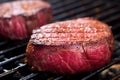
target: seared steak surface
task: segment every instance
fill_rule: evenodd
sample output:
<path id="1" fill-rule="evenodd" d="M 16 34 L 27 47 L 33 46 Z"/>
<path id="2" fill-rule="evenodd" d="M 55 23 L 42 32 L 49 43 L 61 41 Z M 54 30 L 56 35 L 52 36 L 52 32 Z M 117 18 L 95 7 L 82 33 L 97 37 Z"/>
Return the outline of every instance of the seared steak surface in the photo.
<path id="1" fill-rule="evenodd" d="M 0 4 L 0 35 L 1 35 L 8 39 L 24 39 L 30 37 L 31 34 L 33 29 L 36 29 L 43 25 L 51 22 L 52 18 L 52 14 L 51 5 L 48 3 L 44 1 L 40 0 L 26 0 L 28 1 L 24 0 L 20 0 L 22 1 L 18 1 L 8 2 Z"/>
<path id="2" fill-rule="evenodd" d="M 30 40 L 28 44 L 26 52 L 27 54 L 27 58 L 28 64 L 32 66 L 32 68 L 36 69 L 40 71 L 46 71 L 61 74 L 72 74 L 82 72 L 86 72 L 95 70 L 103 66 L 109 62 L 110 60 L 111 54 L 113 50 L 113 38 L 110 27 L 106 24 L 101 22 L 100 21 L 89 18 L 80 18 L 78 19 L 65 21 L 59 22 L 54 23 L 46 25 L 43 26 L 38 29 L 34 30 Z"/>

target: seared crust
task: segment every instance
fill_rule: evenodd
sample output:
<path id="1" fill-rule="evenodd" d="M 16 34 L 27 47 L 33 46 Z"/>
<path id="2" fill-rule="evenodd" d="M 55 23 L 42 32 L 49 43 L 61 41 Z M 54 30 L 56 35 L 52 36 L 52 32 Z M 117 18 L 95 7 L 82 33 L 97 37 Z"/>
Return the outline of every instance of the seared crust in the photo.
<path id="1" fill-rule="evenodd" d="M 110 28 L 107 24 L 100 22 L 100 21 L 89 18 L 78 18 L 80 19 L 66 21 L 60 22 L 58 22 L 50 24 L 43 26 L 39 29 L 33 30 L 33 33 L 31 37 L 31 41 L 35 44 L 44 45 L 61 45 L 74 44 L 85 43 L 98 42 L 103 39 L 107 41 L 110 46 L 111 47 L 112 47 L 111 44 L 112 46 L 114 41 L 113 36 Z"/>
<path id="2" fill-rule="evenodd" d="M 51 5 L 46 2 L 39 0 L 29 0 L 25 1 L 27 0 L 24 0 L 20 1 L 16 1 L 4 3 L 0 4 L 0 17 L 2 17 L 6 18 L 4 17 L 8 18 L 14 15 L 14 16 L 17 15 L 30 16 L 35 14 L 41 10 L 42 9 L 47 8 L 51 8 Z"/>

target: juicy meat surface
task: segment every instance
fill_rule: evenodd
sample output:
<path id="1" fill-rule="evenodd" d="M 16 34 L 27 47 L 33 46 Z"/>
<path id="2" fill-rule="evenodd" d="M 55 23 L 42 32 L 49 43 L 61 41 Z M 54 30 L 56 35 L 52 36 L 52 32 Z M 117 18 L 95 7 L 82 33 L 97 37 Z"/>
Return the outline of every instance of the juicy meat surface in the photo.
<path id="1" fill-rule="evenodd" d="M 30 40 L 27 47 L 26 51 L 28 64 L 32 66 L 32 68 L 36 69 L 40 71 L 46 71 L 61 74 L 72 74 L 82 72 L 86 72 L 95 70 L 103 66 L 109 62 L 111 57 L 111 54 L 113 50 L 113 40 L 114 40 L 109 26 L 108 25 L 97 20 L 96 20 L 89 18 L 80 18 L 78 19 L 65 21 L 59 22 L 54 23 L 46 25 L 43 26 L 38 29 L 34 30 Z"/>
<path id="2" fill-rule="evenodd" d="M 51 22 L 52 20 L 52 14 L 51 5 L 48 3 L 44 1 L 40 0 L 33 0 L 35 1 L 31 0 L 28 1 L 24 0 L 20 0 L 22 1 L 18 1 L 8 2 L 0 4 L 0 35 L 4 36 L 5 38 L 12 39 L 22 39 L 29 38 L 32 33 L 32 30 L 35 29 L 36 29 L 43 25 Z"/>

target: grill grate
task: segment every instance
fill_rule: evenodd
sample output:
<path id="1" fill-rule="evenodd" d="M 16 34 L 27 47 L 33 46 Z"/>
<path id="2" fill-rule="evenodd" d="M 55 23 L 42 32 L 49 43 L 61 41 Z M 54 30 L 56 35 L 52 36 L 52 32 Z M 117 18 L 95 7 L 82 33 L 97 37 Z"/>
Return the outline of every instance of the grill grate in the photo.
<path id="1" fill-rule="evenodd" d="M 39 72 L 35 71 L 31 71 L 30 67 L 26 64 L 24 63 L 25 51 L 25 50 L 28 40 L 22 41 L 10 41 L 6 40 L 6 41 L 1 40 L 0 43 L 0 80 L 39 80 L 37 79 L 44 80 L 96 80 L 96 79 L 98 80 L 98 74 L 105 69 L 114 64 L 120 62 L 120 28 L 119 30 L 120 24 L 119 22 L 120 16 L 119 14 L 120 12 L 119 0 L 113 0 L 115 1 L 109 0 L 104 0 L 106 1 L 98 0 L 46 0 L 49 2 L 53 5 L 53 9 L 54 21 L 57 21 L 71 19 L 79 17 L 85 17 L 87 16 L 96 18 L 105 22 L 111 26 L 112 31 L 115 38 L 115 45 L 114 56 L 113 54 L 111 63 L 105 66 L 94 72 L 87 73 L 81 74 L 77 74 L 69 76 L 63 75 L 65 76 L 61 76 L 49 73 Z"/>

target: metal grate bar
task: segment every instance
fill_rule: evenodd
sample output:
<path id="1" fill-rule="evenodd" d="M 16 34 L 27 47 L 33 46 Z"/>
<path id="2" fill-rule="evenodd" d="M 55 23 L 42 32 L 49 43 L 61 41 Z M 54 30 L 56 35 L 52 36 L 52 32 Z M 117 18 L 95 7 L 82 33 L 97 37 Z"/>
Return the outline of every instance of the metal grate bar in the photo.
<path id="1" fill-rule="evenodd" d="M 20 79 L 18 80 L 27 80 L 32 78 L 38 75 L 38 73 L 32 73 L 28 75 L 24 77 L 23 77 Z"/>
<path id="2" fill-rule="evenodd" d="M 13 46 L 15 47 L 10 48 L 0 51 L 0 55 L 1 55 L 14 50 L 25 46 L 28 44 L 26 43 L 22 43 L 24 44 Z"/>
<path id="3" fill-rule="evenodd" d="M 26 66 L 26 64 L 21 64 L 20 62 L 19 66 L 16 67 L 16 68 L 9 70 L 8 71 L 1 74 L 0 73 L 0 78 L 4 77 L 5 76 L 13 73 L 17 71 L 19 70 L 17 69 L 19 69 Z"/>
<path id="4" fill-rule="evenodd" d="M 8 63 L 12 61 L 17 60 L 21 58 L 25 57 L 25 53 L 22 54 L 17 56 L 15 56 L 9 59 L 7 59 L 4 61 L 0 62 L 0 66 Z"/>
<path id="5" fill-rule="evenodd" d="M 91 77 L 95 75 L 108 68 L 112 65 L 116 63 L 120 62 L 120 57 L 116 58 L 109 64 L 101 68 L 94 72 L 82 79 L 80 80 L 87 80 L 91 78 Z"/>
<path id="6" fill-rule="evenodd" d="M 104 11 L 111 9 L 113 9 L 117 6 L 114 5 L 103 7 L 103 5 L 100 6 L 90 10 L 85 11 L 83 15 L 83 13 L 80 13 L 77 15 L 74 16 L 80 17 L 84 17 L 89 16 L 90 18 L 90 16 L 94 17 L 94 15 L 98 15 L 103 12 L 106 12 Z"/>
<path id="7" fill-rule="evenodd" d="M 119 42 L 115 40 L 114 45 L 115 48 L 114 53 L 120 49 L 120 43 Z"/>
<path id="8" fill-rule="evenodd" d="M 59 1 L 59 0 L 53 0 L 49 2 L 53 4 L 54 3 L 60 2 Z M 50 0 L 45 0 L 48 1 Z"/>
<path id="9" fill-rule="evenodd" d="M 4 57 L 4 55 L 2 55 L 1 54 L 0 59 L 3 59 Z"/>
<path id="10" fill-rule="evenodd" d="M 50 0 L 52 1 L 46 0 L 47 1 L 51 3 L 52 4 L 56 4 L 62 2 L 60 1 L 64 1 L 62 0 Z M 64 0 L 65 1 L 67 0 Z"/>
<path id="11" fill-rule="evenodd" d="M 119 33 L 120 31 L 119 27 L 120 29 L 120 23 L 116 24 L 112 27 L 112 31 L 114 36 L 114 38 L 117 34 L 120 35 Z M 115 37 L 115 39 L 116 39 L 116 38 Z"/>
<path id="12" fill-rule="evenodd" d="M 28 75 L 21 78 L 18 80 L 30 80 L 34 78 L 35 77 L 39 76 L 41 74 L 35 73 L 30 73 L 32 74 L 28 74 Z M 49 80 L 50 79 L 51 80 L 60 80 L 64 78 L 64 76 L 56 76 L 56 78 L 53 74 L 53 76 L 49 77 L 49 75 L 47 79 Z M 44 74 L 44 73 L 43 72 L 43 74 Z M 46 72 L 46 74 L 47 74 L 47 73 Z M 45 78 L 45 80 L 46 80 L 46 79 Z M 48 79 L 48 78 L 49 78 L 49 79 Z"/>
<path id="13" fill-rule="evenodd" d="M 115 37 L 113 38 L 118 39 L 119 38 L 120 40 L 120 33 L 113 36 Z"/>
<path id="14" fill-rule="evenodd" d="M 76 2 L 78 2 L 78 0 L 70 0 L 66 1 L 65 2 L 63 1 L 59 3 L 61 4 L 57 4 L 53 6 L 53 8 L 54 10 L 62 7 L 67 7 L 65 6 L 70 5 Z"/>
<path id="15" fill-rule="evenodd" d="M 120 23 L 116 24 L 114 24 L 113 28 L 112 26 L 112 30 L 115 30 L 119 28 L 120 27 Z"/>
<path id="16" fill-rule="evenodd" d="M 119 24 L 115 24 L 112 28 L 112 31 L 114 35 L 117 33 L 119 33 L 119 31 L 118 31 L 120 27 L 120 23 L 117 23 Z"/>
<path id="17" fill-rule="evenodd" d="M 98 2 L 94 2 L 91 4 L 87 4 L 81 7 L 77 8 L 73 10 L 72 9 L 72 13 L 68 12 L 69 13 L 64 13 L 57 16 L 55 16 L 55 20 L 64 20 L 65 18 L 69 18 L 80 13 L 83 13 L 85 11 L 95 8 L 95 7 L 104 5 L 104 3 L 100 1 Z M 90 8 L 90 6 L 91 6 L 91 7 Z"/>
<path id="18" fill-rule="evenodd" d="M 119 14 L 115 14 L 115 16 L 107 17 L 109 18 L 102 20 L 104 21 L 108 23 L 109 23 L 116 20 L 120 19 L 120 14 L 118 13 Z"/>
<path id="19" fill-rule="evenodd" d="M 66 11 L 66 12 L 79 7 L 89 3 L 91 3 L 91 1 L 82 1 L 84 2 L 80 1 L 78 2 L 72 3 L 72 7 L 71 5 L 64 5 L 67 6 L 63 8 L 65 9 L 60 8 L 62 9 L 58 9 L 54 10 L 53 15 L 55 16 L 60 14 Z M 78 6 L 78 4 L 79 4 L 79 5 Z"/>
<path id="20" fill-rule="evenodd" d="M 60 76 L 54 79 L 55 80 L 60 80 L 65 76 Z"/>
<path id="21" fill-rule="evenodd" d="M 105 20 L 103 19 L 108 18 L 108 16 L 110 16 L 116 13 L 119 13 L 120 11 L 117 9 L 115 8 L 111 10 L 112 9 L 110 9 L 102 13 L 99 13 L 101 14 L 94 16 L 97 17 L 98 19 Z"/>
<path id="22" fill-rule="evenodd" d="M 4 45 L 8 43 L 8 41 L 2 41 L 4 42 L 0 42 L 0 46 Z"/>

